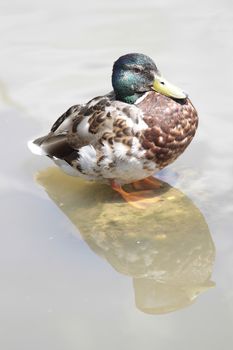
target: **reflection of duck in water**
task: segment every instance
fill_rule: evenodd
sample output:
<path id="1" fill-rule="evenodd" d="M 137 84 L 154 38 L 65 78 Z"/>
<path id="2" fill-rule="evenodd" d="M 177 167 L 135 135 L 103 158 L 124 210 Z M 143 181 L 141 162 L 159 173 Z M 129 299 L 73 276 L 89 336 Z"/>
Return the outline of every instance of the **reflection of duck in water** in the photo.
<path id="1" fill-rule="evenodd" d="M 66 176 L 57 169 L 51 168 L 39 174 L 37 178 L 39 183 L 43 185 L 49 195 L 80 231 L 82 236 L 92 250 L 103 257 L 119 272 L 133 277 L 136 303 L 137 307 L 144 312 L 158 314 L 177 310 L 191 304 L 200 293 L 214 285 L 210 280 L 215 256 L 215 251 L 208 227 L 201 213 L 187 197 L 181 192 L 164 183 L 163 189 L 160 193 L 162 200 L 157 205 L 140 212 L 136 209 L 128 206 L 115 195 L 108 186 L 102 186 L 95 183 L 86 183 L 79 179 Z"/>

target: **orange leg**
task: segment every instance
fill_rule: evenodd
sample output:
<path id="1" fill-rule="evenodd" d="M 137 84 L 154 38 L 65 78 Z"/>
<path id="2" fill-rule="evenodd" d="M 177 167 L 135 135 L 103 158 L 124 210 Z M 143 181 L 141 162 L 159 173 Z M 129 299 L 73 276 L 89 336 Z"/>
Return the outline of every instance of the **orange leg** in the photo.
<path id="1" fill-rule="evenodd" d="M 134 188 L 138 190 L 145 189 L 158 189 L 162 187 L 162 186 L 161 182 L 152 176 L 151 176 L 144 179 L 137 181 L 133 182 L 132 184 Z"/>
<path id="2" fill-rule="evenodd" d="M 112 189 L 119 193 L 126 202 L 127 202 L 134 207 L 140 209 L 145 209 L 152 204 L 162 200 L 158 197 L 155 197 L 155 193 L 151 190 L 147 190 L 135 192 L 129 192 L 131 193 L 126 192 L 123 188 L 114 181 L 111 182 Z"/>

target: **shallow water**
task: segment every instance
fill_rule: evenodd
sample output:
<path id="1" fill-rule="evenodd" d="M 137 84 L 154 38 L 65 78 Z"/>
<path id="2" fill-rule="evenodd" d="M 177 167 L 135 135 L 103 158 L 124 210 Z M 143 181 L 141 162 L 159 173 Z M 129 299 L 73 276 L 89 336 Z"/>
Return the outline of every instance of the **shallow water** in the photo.
<path id="1" fill-rule="evenodd" d="M 24 0 L 0 3 L 1 53 L 0 78 L 0 110 L 2 126 L 1 147 L 1 214 L 0 257 L 1 261 L 0 342 L 3 349 L 115 349 L 124 348 L 137 350 L 146 347 L 152 349 L 231 349 L 233 345 L 233 258 L 232 217 L 233 211 L 232 178 L 233 172 L 232 141 L 232 54 L 233 4 L 229 1 L 148 1 L 93 1 L 80 2 L 71 0 L 62 5 L 52 0 L 35 3 Z M 109 91 L 112 62 L 122 54 L 131 51 L 143 52 L 154 58 L 159 68 L 167 78 L 188 91 L 199 112 L 200 124 L 196 137 L 183 156 L 159 175 L 166 184 L 161 194 L 163 201 L 140 215 L 120 201 L 108 188 L 67 177 L 51 166 L 50 160 L 33 156 L 26 148 L 27 140 L 46 132 L 50 124 L 71 105 Z"/>

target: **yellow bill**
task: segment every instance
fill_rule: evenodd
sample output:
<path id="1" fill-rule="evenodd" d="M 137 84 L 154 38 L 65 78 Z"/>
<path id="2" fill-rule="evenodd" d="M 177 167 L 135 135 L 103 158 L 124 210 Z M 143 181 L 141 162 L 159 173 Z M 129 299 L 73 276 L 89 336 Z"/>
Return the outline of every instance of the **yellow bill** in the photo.
<path id="1" fill-rule="evenodd" d="M 156 76 L 153 85 L 153 90 L 166 96 L 175 98 L 180 99 L 182 99 L 187 98 L 187 94 L 182 91 L 181 89 L 170 83 L 162 77 L 158 76 Z"/>

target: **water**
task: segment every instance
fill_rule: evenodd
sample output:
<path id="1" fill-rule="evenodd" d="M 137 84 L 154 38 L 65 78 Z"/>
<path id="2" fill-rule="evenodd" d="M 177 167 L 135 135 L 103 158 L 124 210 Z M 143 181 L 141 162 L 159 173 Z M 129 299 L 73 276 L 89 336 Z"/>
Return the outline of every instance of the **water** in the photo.
<path id="1" fill-rule="evenodd" d="M 233 171 L 232 142 L 232 52 L 233 6 L 231 1 L 148 1 L 90 1 L 81 2 L 69 0 L 63 5 L 51 0 L 34 3 L 23 0 L 0 3 L 0 33 L 1 63 L 0 67 L 1 161 L 1 200 L 0 271 L 1 275 L 0 322 L 0 342 L 3 349 L 102 349 L 194 349 L 231 349 L 233 345 L 232 325 L 233 319 L 233 300 L 232 177 Z M 71 105 L 109 91 L 112 62 L 122 54 L 131 51 L 143 52 L 153 57 L 164 76 L 188 92 L 199 112 L 200 126 L 194 141 L 183 155 L 160 175 L 163 181 L 169 182 L 161 196 L 164 200 L 148 212 L 139 214 L 125 206 L 108 188 L 68 178 L 52 167 L 50 160 L 33 156 L 26 148 L 27 140 L 46 132 L 50 124 Z"/>

